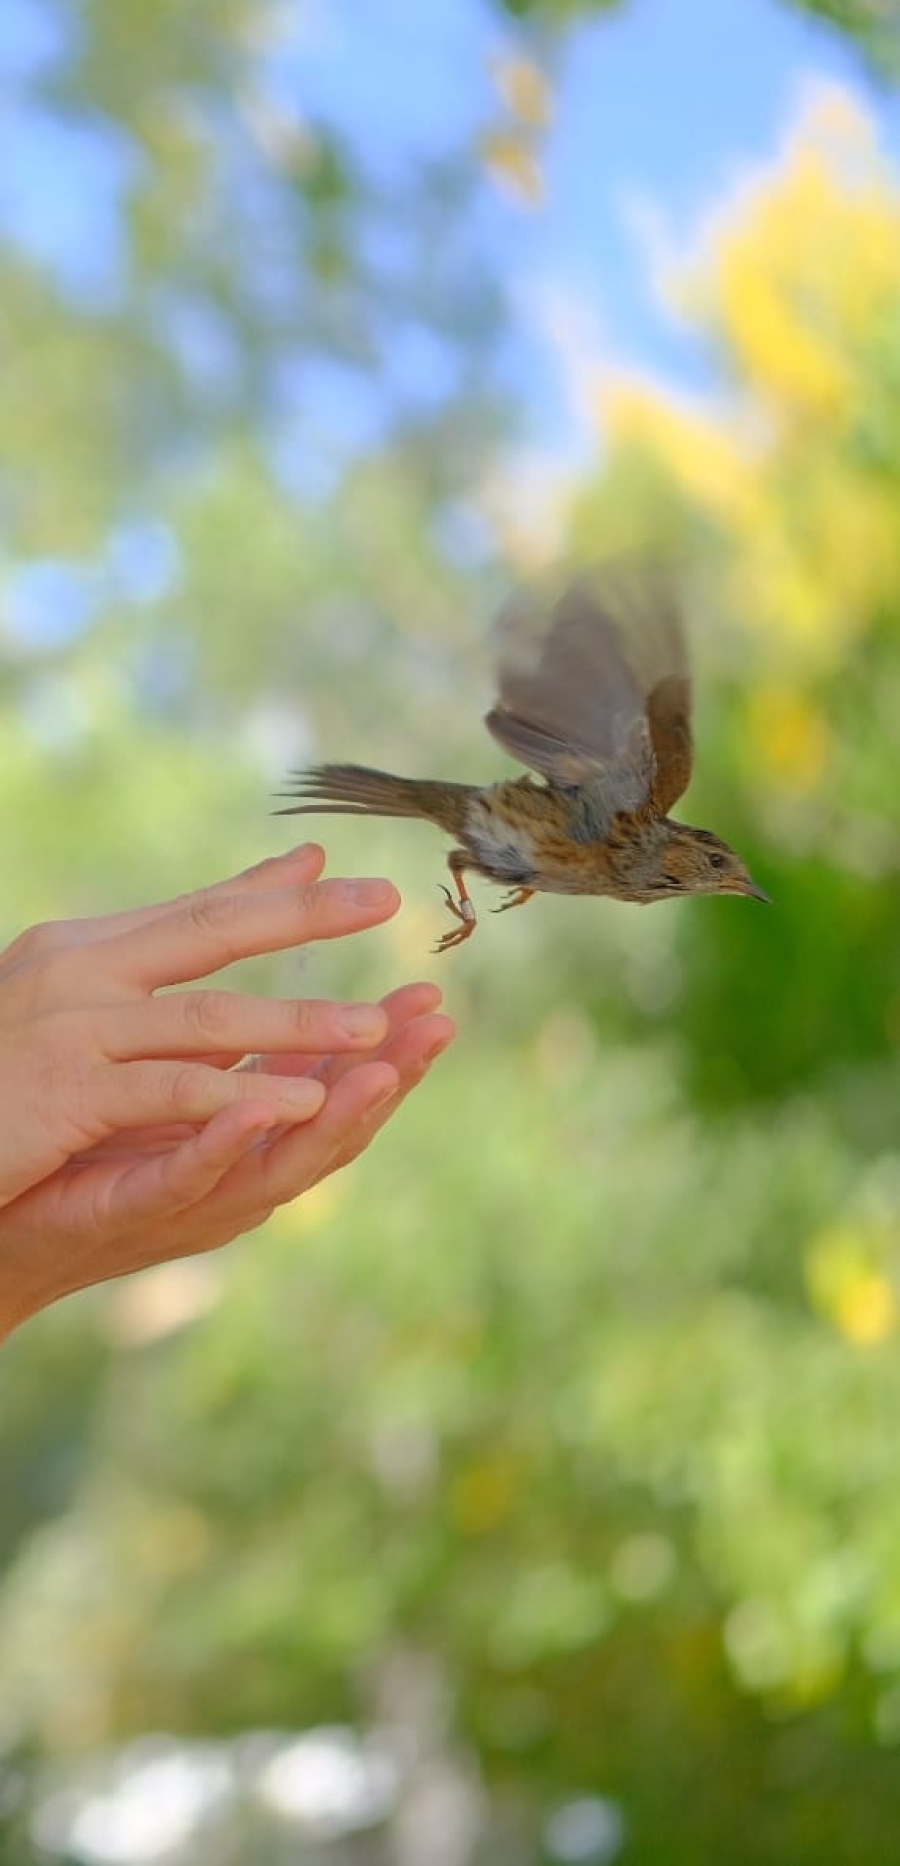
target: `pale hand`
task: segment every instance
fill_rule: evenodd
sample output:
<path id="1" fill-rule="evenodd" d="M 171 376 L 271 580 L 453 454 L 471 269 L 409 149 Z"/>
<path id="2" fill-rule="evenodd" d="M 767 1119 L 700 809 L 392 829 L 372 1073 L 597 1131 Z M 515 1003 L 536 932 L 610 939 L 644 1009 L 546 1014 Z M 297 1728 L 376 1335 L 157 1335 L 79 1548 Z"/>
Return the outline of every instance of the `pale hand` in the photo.
<path id="1" fill-rule="evenodd" d="M 450 1019 L 435 1014 L 441 993 L 429 983 L 403 986 L 378 1005 L 268 999 L 216 989 L 156 994 L 162 987 L 206 976 L 234 960 L 362 930 L 392 916 L 400 901 L 388 881 L 319 880 L 325 856 L 317 845 L 307 845 L 212 888 L 165 904 L 96 919 L 54 923 L 24 933 L 0 958 L 0 1335 L 66 1293 L 164 1260 L 213 1248 L 247 1230 L 359 1153 L 454 1034 Z M 231 1067 L 252 1052 L 252 1067 Z"/>

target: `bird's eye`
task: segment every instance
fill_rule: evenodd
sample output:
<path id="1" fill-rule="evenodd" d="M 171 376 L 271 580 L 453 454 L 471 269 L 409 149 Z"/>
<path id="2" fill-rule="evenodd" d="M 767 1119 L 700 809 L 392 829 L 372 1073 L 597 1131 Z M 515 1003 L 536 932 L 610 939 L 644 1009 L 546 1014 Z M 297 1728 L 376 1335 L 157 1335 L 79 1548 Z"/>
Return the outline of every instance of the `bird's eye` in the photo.
<path id="1" fill-rule="evenodd" d="M 709 856 L 709 865 L 715 869 L 720 870 L 725 869 L 726 863 L 726 859 L 724 855 L 718 852 L 712 852 Z"/>

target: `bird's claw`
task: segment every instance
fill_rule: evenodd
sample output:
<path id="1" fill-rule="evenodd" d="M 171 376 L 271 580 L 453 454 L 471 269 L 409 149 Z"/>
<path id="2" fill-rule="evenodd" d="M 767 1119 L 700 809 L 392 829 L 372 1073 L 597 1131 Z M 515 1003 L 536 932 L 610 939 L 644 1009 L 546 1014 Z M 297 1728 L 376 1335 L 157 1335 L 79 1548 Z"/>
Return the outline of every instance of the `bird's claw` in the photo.
<path id="1" fill-rule="evenodd" d="M 490 910 L 494 913 L 500 913 L 525 904 L 532 896 L 535 890 L 524 886 L 521 886 L 508 891 L 500 905 Z"/>
<path id="2" fill-rule="evenodd" d="M 468 896 L 458 903 L 445 885 L 439 883 L 448 909 L 460 925 L 444 934 L 433 949 L 435 955 L 451 949 L 467 940 L 473 932 L 477 923 L 474 906 Z"/>
<path id="3" fill-rule="evenodd" d="M 462 922 L 466 919 L 448 887 L 439 883 L 440 889 L 444 896 L 447 908 L 456 919 Z"/>
<path id="4" fill-rule="evenodd" d="M 473 930 L 473 923 L 464 924 L 458 930 L 454 929 L 449 931 L 441 937 L 432 950 L 435 956 L 443 953 L 463 943 L 470 937 Z"/>

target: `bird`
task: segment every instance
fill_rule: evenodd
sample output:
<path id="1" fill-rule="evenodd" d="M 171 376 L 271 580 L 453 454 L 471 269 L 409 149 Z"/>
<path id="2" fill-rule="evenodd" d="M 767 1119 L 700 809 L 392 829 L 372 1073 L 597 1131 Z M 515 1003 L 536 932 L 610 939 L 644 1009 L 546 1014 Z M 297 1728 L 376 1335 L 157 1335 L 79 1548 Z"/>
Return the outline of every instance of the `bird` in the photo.
<path id="1" fill-rule="evenodd" d="M 509 890 L 495 913 L 523 905 L 539 893 L 598 896 L 642 904 L 694 895 L 733 894 L 769 901 L 738 854 L 713 832 L 675 820 L 668 813 L 687 788 L 693 768 L 692 699 L 679 580 L 668 563 L 654 558 L 616 558 L 547 587 L 546 579 L 512 596 L 498 618 L 498 694 L 484 721 L 492 737 L 527 770 L 525 775 L 485 785 L 398 776 L 362 765 L 322 763 L 288 774 L 290 805 L 275 814 L 329 813 L 427 819 L 455 840 L 447 858 L 453 889 L 441 887 L 454 923 L 433 950 L 443 954 L 470 939 L 478 921 L 465 875 L 477 874 Z"/>

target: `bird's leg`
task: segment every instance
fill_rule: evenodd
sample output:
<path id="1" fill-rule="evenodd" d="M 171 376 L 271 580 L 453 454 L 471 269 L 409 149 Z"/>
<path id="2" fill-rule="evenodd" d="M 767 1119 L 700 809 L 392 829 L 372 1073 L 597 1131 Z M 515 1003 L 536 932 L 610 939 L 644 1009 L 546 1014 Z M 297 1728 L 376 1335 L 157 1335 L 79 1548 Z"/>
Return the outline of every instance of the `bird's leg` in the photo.
<path id="1" fill-rule="evenodd" d="M 477 923 L 475 909 L 464 880 L 463 869 L 468 859 L 467 851 L 455 848 L 449 855 L 448 864 L 457 892 L 456 901 L 448 888 L 442 887 L 448 909 L 460 923 L 459 927 L 448 931 L 439 941 L 434 950 L 439 953 L 461 944 L 471 936 Z"/>
<path id="2" fill-rule="evenodd" d="M 499 906 L 490 911 L 498 913 L 523 905 L 532 898 L 536 890 L 525 886 L 521 886 L 509 891 Z"/>

